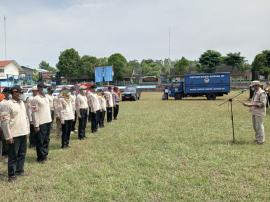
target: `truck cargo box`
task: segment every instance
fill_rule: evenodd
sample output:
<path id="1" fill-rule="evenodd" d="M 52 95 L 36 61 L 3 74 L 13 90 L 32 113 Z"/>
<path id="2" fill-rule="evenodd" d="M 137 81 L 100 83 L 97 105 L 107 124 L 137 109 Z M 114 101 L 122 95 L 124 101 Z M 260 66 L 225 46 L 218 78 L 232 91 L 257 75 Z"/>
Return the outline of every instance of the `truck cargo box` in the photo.
<path id="1" fill-rule="evenodd" d="M 185 75 L 184 80 L 184 93 L 190 95 L 195 94 L 199 94 L 222 93 L 226 94 L 230 92 L 230 73 L 224 72 L 226 73 L 215 73 L 193 74 L 189 74 Z"/>

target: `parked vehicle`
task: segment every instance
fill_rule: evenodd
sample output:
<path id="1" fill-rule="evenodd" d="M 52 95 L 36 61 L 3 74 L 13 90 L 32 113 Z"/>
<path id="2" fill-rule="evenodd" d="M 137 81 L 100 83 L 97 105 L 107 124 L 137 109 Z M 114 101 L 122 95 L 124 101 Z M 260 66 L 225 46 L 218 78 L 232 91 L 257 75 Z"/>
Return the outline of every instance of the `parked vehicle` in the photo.
<path id="1" fill-rule="evenodd" d="M 57 88 L 53 91 L 52 95 L 54 96 L 58 96 L 60 93 L 62 89 L 62 86 L 61 88 Z"/>
<path id="2" fill-rule="evenodd" d="M 56 86 L 56 89 L 54 90 L 52 95 L 54 96 L 58 96 L 64 87 L 65 88 L 69 89 L 75 86 L 73 85 L 60 85 Z"/>
<path id="3" fill-rule="evenodd" d="M 224 94 L 228 94 L 230 91 L 230 73 L 225 72 L 227 73 L 215 73 L 193 74 L 188 74 L 184 76 L 184 80 L 177 83 L 173 83 L 169 88 L 168 93 L 169 97 L 173 97 L 177 100 L 181 99 L 184 97 L 188 97 L 190 96 L 195 97 L 200 96 L 204 96 L 209 100 L 215 100 L 217 96 L 223 96 Z"/>
<path id="4" fill-rule="evenodd" d="M 136 86 L 127 86 L 122 93 L 122 101 L 129 100 L 133 100 L 135 101 L 140 99 L 140 92 Z"/>
<path id="5" fill-rule="evenodd" d="M 28 97 L 32 96 L 32 87 L 30 88 L 22 88 L 23 90 L 23 101 L 26 101 Z"/>

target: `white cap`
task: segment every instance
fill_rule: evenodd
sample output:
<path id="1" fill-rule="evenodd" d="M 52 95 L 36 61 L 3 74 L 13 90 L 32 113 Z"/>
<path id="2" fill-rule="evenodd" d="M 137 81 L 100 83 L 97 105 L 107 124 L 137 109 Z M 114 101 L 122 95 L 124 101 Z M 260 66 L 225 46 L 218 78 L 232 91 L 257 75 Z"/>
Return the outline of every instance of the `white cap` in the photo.
<path id="1" fill-rule="evenodd" d="M 38 90 L 37 86 L 33 86 L 32 89 L 32 91 L 36 90 L 37 91 Z"/>
<path id="2" fill-rule="evenodd" d="M 261 85 L 260 81 L 256 80 L 255 80 L 251 82 L 250 86 Z"/>

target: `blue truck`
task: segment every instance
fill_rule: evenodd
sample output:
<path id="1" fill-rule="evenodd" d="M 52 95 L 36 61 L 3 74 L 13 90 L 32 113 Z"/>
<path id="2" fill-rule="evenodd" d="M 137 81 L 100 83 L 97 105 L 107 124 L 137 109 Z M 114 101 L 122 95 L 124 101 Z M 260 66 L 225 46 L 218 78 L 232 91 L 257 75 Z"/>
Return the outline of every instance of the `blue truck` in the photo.
<path id="1" fill-rule="evenodd" d="M 228 94 L 230 91 L 230 73 L 226 72 L 222 73 L 211 73 L 193 74 L 189 74 L 185 75 L 183 80 L 179 82 L 175 83 L 173 83 L 168 87 L 164 89 L 165 95 L 167 92 L 166 98 L 170 97 L 174 97 L 177 100 L 181 99 L 184 97 L 191 97 L 204 96 L 209 100 L 215 100 L 217 96 L 223 96 L 224 94 Z"/>

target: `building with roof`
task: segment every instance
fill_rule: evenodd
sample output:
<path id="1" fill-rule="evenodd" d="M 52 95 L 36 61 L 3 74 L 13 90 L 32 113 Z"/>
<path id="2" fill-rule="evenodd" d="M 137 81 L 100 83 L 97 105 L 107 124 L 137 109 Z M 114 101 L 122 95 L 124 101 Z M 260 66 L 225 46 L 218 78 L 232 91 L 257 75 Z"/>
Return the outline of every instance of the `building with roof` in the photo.
<path id="1" fill-rule="evenodd" d="M 19 84 L 20 82 L 20 75 L 23 70 L 22 69 L 20 65 L 14 60 L 0 60 L 0 86 L 11 86 L 15 84 Z"/>

